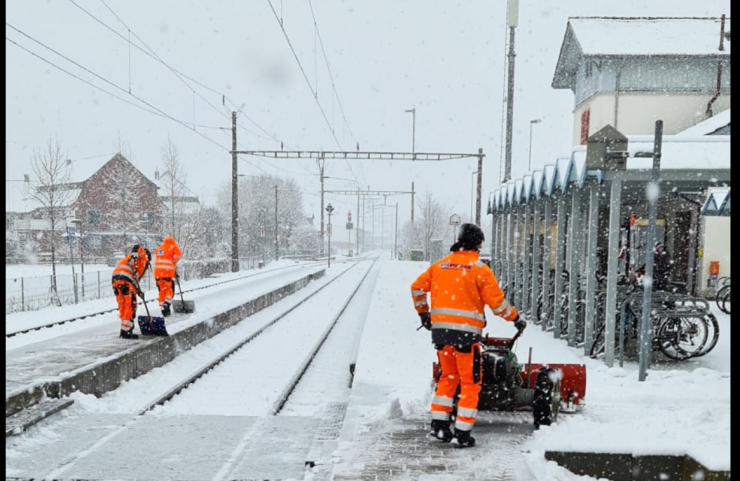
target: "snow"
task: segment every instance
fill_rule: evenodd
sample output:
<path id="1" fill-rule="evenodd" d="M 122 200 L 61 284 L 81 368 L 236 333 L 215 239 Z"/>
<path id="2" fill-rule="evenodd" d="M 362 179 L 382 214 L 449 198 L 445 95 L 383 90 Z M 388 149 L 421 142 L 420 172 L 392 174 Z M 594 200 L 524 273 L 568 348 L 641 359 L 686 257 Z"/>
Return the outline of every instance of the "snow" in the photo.
<path id="1" fill-rule="evenodd" d="M 661 163 L 661 170 L 672 169 L 702 170 L 707 169 L 730 169 L 731 144 L 729 136 L 715 136 L 698 139 L 683 138 L 671 136 L 663 137 Z M 652 152 L 655 147 L 651 136 L 628 136 L 628 149 L 630 156 L 634 156 L 636 152 Z M 629 157 L 627 161 L 627 169 L 648 169 L 652 167 L 652 157 L 641 158 Z"/>
<path id="2" fill-rule="evenodd" d="M 544 172 L 541 170 L 537 170 L 533 172 L 533 187 L 535 190 L 534 192 L 537 198 L 541 196 L 543 189 Z"/>
<path id="3" fill-rule="evenodd" d="M 571 18 L 569 21 L 584 55 L 725 55 L 729 57 L 731 50 L 729 41 L 724 41 L 725 51 L 719 51 L 720 23 L 719 18 L 691 19 L 670 18 L 632 19 L 604 18 Z M 729 33 L 731 24 L 729 18 L 725 25 L 725 31 Z M 609 32 L 608 36 L 603 34 Z"/>
<path id="4" fill-rule="evenodd" d="M 547 194 L 551 194 L 554 187 L 557 174 L 557 164 L 549 164 L 544 166 L 544 170 L 545 182 L 544 189 Z"/>
<path id="5" fill-rule="evenodd" d="M 542 454 L 546 450 L 575 450 L 587 452 L 614 452 L 640 454 L 688 454 L 712 469 L 730 469 L 730 317 L 717 311 L 721 334 L 716 348 L 704 357 L 684 363 L 653 366 L 645 382 L 638 382 L 638 365 L 631 363 L 609 369 L 603 362 L 591 359 L 531 324 L 514 348 L 521 363 L 532 346 L 533 362 L 586 363 L 588 375 L 585 407 L 579 413 L 562 415 L 557 424 L 541 428 L 522 448 L 528 455 L 531 471 L 545 473 L 541 480 L 570 480 L 583 479 L 576 476 L 554 478 Z M 358 358 L 354 389 L 375 393 L 364 398 L 368 405 L 361 410 L 366 424 L 385 419 L 417 415 L 427 411 L 431 393 L 429 379 L 436 356 L 425 331 L 416 332 L 417 322 L 408 291 L 411 281 L 427 267 L 426 263 L 403 263 L 383 266 L 370 312 L 372 322 L 366 326 Z M 488 311 L 488 333 L 497 336 L 510 336 L 514 330 Z"/>
<path id="6" fill-rule="evenodd" d="M 730 124 L 731 120 L 731 110 L 729 108 L 685 130 L 675 135 L 682 137 L 687 136 L 702 136 L 711 134 L 720 128 Z"/>
<path id="7" fill-rule="evenodd" d="M 567 158 L 561 158 L 557 159 L 557 170 L 558 182 L 562 190 L 566 190 L 570 183 L 570 179 L 572 171 L 572 165 L 571 158 L 569 157 Z"/>
<path id="8" fill-rule="evenodd" d="M 704 357 L 681 363 L 652 363 L 646 382 L 639 382 L 637 363 L 626 362 L 623 367 L 608 367 L 601 361 L 591 359 L 531 323 L 514 348 L 521 363 L 525 361 L 531 348 L 533 362 L 585 363 L 588 375 L 585 403 L 580 411 L 570 414 L 562 413 L 555 424 L 526 435 L 523 443 L 512 448 L 522 453 L 513 479 L 520 481 L 596 481 L 591 477 L 577 476 L 543 457 L 546 450 L 648 454 L 688 454 L 711 469 L 730 470 L 730 316 L 717 312 L 721 334 L 716 348 Z M 372 437 L 378 425 L 397 426 L 427 419 L 432 390 L 431 367 L 436 358 L 427 330 L 417 330 L 419 323 L 410 296 L 410 283 L 429 265 L 425 263 L 382 260 L 369 304 L 365 309 L 367 316 L 357 350 L 357 362 L 344 431 L 329 466 L 340 472 L 351 468 L 352 462 L 386 441 Z M 252 316 L 249 323 L 242 323 L 178 356 L 172 363 L 131 381 L 100 398 L 74 393 L 75 404 L 61 415 L 62 422 L 75 416 L 132 413 L 164 386 L 173 385 L 196 366 L 222 352 L 224 347 L 284 309 L 287 299 Z M 484 440 L 476 449 L 453 452 L 447 465 L 448 474 L 434 476 L 441 481 L 464 480 L 466 471 L 493 467 L 492 455 L 501 443 L 486 444 Z M 190 392 L 178 397 L 184 401 L 186 396 L 197 399 L 179 408 L 177 398 L 170 404 L 172 412 L 229 415 L 245 414 L 245 406 L 218 406 L 205 384 L 196 383 Z M 12 438 L 6 452 L 7 458 L 21 459 L 25 450 L 64 437 L 50 422 L 27 434 Z M 251 382 L 242 387 L 262 410 L 269 406 L 267 393 L 279 390 L 279 379 L 262 375 L 257 386 Z M 501 337 L 513 335 L 513 327 L 488 311 L 488 334 Z M 235 363 L 218 376 L 243 376 L 246 372 L 258 373 L 253 362 Z M 292 352 L 299 344 L 314 345 L 304 334 L 280 342 L 280 352 Z M 312 306 L 317 319 L 336 315 L 336 301 Z M 325 277 L 305 289 L 315 289 L 346 268 L 333 265 Z M 337 393 L 326 387 L 326 392 L 314 392 L 311 396 L 330 402 Z M 479 413 L 479 434 L 488 424 L 497 422 L 486 413 Z M 153 411 L 149 416 L 158 419 L 167 414 L 167 407 Z M 361 434 L 354 438 L 346 435 L 354 430 Z M 261 368 L 270 373 L 270 361 Z M 43 310 L 68 310 L 73 306 Z M 344 287 L 335 287 L 338 297 Z M 316 410 L 316 404 L 302 409 Z M 249 393 L 248 386 L 260 392 Z M 300 291 L 292 297 L 308 294 Z M 400 452 L 398 462 L 404 462 Z"/>

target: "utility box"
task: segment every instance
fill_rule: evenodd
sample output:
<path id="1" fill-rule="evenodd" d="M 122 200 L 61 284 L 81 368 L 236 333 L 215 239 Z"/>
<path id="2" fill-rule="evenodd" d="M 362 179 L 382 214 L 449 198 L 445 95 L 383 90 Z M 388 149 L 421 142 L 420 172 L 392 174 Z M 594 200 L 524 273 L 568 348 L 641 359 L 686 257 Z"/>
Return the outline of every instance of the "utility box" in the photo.
<path id="1" fill-rule="evenodd" d="M 601 129 L 588 137 L 586 165 L 586 170 L 624 170 L 626 167 L 626 160 L 628 156 L 628 139 L 612 126 L 608 124 Z"/>
<path id="2" fill-rule="evenodd" d="M 424 259 L 424 251 L 421 249 L 411 249 L 410 252 L 410 260 L 413 261 L 423 261 Z"/>
<path id="3" fill-rule="evenodd" d="M 444 239 L 430 239 L 430 245 L 429 260 L 432 264 L 446 255 L 447 251 L 444 246 Z"/>

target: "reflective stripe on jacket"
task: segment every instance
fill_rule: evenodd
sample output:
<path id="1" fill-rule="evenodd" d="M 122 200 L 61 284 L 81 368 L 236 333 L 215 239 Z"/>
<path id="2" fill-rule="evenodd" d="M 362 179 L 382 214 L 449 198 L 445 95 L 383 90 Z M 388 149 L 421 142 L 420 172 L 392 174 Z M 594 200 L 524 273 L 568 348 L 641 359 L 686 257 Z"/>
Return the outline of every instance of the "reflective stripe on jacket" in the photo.
<path id="1" fill-rule="evenodd" d="M 418 313 L 431 312 L 432 329 L 447 329 L 480 335 L 485 325 L 484 306 L 488 305 L 494 314 L 508 321 L 513 321 L 517 315 L 516 309 L 508 303 L 491 269 L 479 259 L 479 254 L 474 251 L 456 251 L 434 263 L 412 283 L 411 288 L 415 308 Z M 431 308 L 426 302 L 427 293 L 431 293 Z"/>
<path id="2" fill-rule="evenodd" d="M 133 258 L 133 254 L 128 254 L 120 261 L 117 264 L 113 270 L 112 275 L 112 280 L 127 280 L 135 284 L 142 278 L 148 264 L 145 252 L 142 256 L 141 253 L 135 261 Z"/>
<path id="3" fill-rule="evenodd" d="M 176 266 L 182 255 L 180 248 L 172 237 L 166 237 L 161 245 L 154 250 L 154 267 L 153 269 L 155 278 L 172 278 L 175 276 Z"/>

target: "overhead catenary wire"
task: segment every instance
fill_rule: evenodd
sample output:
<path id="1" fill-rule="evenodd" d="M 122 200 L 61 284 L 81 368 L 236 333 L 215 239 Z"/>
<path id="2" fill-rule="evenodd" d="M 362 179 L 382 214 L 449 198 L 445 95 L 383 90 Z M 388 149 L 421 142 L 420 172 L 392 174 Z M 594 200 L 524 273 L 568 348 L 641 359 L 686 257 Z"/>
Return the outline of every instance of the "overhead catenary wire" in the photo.
<path id="1" fill-rule="evenodd" d="M 331 134 L 340 150 L 344 150 L 342 146 L 337 138 L 335 133 L 314 90 L 301 63 L 284 27 L 273 5 L 271 0 L 267 0 L 274 15 L 285 37 L 291 51 L 311 92 L 328 127 L 331 133 Z"/>
<path id="2" fill-rule="evenodd" d="M 326 53 L 313 8 L 311 0 L 308 1 L 314 23 L 316 35 L 318 39 L 326 65 L 333 91 L 341 112 L 344 124 L 350 132 L 350 134 L 354 139 L 354 135 L 348 122 L 340 99 L 336 87 Z M 359 182 L 349 162 L 345 158 L 345 162 L 349 168 L 352 175 L 358 183 Z"/>
<path id="3" fill-rule="evenodd" d="M 220 148 L 228 151 L 229 149 L 219 144 L 202 133 L 192 128 L 184 122 L 175 118 L 148 102 L 134 94 L 130 94 L 131 96 L 149 107 L 151 109 L 146 109 L 141 106 L 113 94 L 104 89 L 89 82 L 59 66 L 47 59 L 23 46 L 6 36 L 6 39 L 23 50 L 47 63 L 81 81 L 118 99 L 142 109 L 150 113 L 169 119 L 178 123 L 199 135 Z M 6 22 L 7 26 L 33 41 L 63 58 L 94 76 L 125 93 L 128 93 L 126 89 L 116 84 L 94 72 L 29 35 Z"/>
<path id="4" fill-rule="evenodd" d="M 83 7 L 78 4 L 73 0 L 67 0 L 98 23 L 129 44 L 129 48 L 132 46 L 151 58 L 165 65 L 175 73 L 187 79 L 197 85 L 217 95 L 221 96 L 222 101 L 227 101 L 233 105 L 233 102 L 224 94 L 202 83 L 179 70 L 171 66 L 161 59 L 131 41 L 103 21 L 98 18 Z M 268 132 L 252 119 L 249 116 L 245 115 L 247 119 L 264 132 L 273 140 L 279 142 L 281 141 Z M 238 124 L 238 127 L 255 136 L 264 138 L 259 134 Z M 225 113 L 230 121 L 230 113 L 227 109 Z M 191 86 L 187 86 L 192 90 L 194 90 Z"/>

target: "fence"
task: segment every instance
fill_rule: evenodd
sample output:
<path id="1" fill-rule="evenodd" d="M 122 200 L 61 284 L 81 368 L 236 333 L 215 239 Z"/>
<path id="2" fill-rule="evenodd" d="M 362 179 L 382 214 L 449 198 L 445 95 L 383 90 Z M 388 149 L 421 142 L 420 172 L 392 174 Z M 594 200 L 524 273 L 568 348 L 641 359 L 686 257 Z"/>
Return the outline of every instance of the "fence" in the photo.
<path id="1" fill-rule="evenodd" d="M 6 279 L 6 314 L 15 312 L 36 310 L 53 305 L 67 305 L 81 302 L 114 297 L 111 286 L 111 280 L 113 268 L 83 273 L 75 272 L 74 280 L 72 274 L 59 274 L 60 269 L 70 266 L 57 265 L 57 283 L 58 303 L 53 296 L 51 275 L 13 278 Z M 184 260 L 178 264 L 178 270 L 181 280 L 202 279 L 218 273 L 231 272 L 231 259 L 213 259 L 209 260 L 190 261 Z M 262 260 L 261 256 L 240 257 L 240 270 L 257 269 Z M 144 291 L 155 289 L 156 285 L 152 275 L 148 274 L 142 279 L 141 287 Z M 75 280 L 77 288 L 75 293 Z"/>

